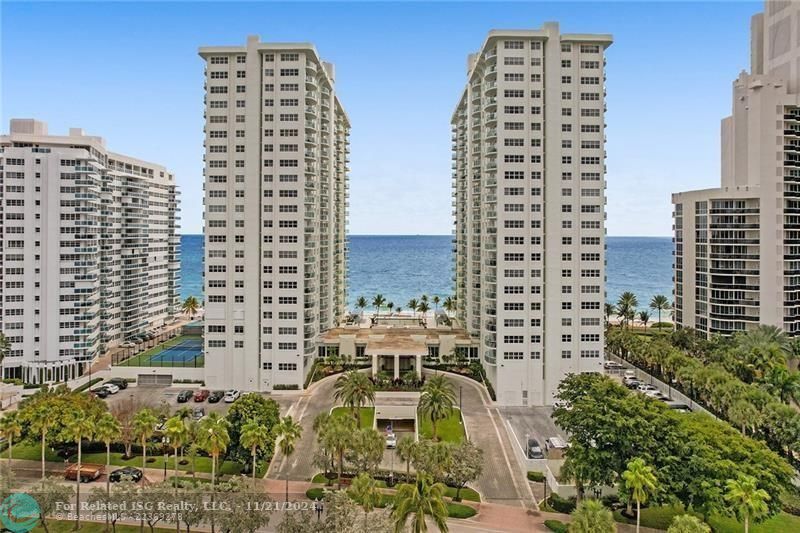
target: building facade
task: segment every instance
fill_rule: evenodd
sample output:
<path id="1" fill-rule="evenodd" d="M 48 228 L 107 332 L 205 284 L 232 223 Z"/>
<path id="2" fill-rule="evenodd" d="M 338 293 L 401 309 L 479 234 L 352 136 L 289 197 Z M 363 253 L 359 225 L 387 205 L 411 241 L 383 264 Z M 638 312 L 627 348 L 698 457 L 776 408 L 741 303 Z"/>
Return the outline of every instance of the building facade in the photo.
<path id="1" fill-rule="evenodd" d="M 478 53 L 468 56 L 467 83 L 452 117 L 457 316 L 471 335 L 480 339 L 480 356 L 501 405 L 551 405 L 559 383 L 566 374 L 602 370 L 604 338 L 603 305 L 605 298 L 605 50 L 613 42 L 610 35 L 560 34 L 558 24 L 548 23 L 540 30 L 492 30 Z"/>
<path id="2" fill-rule="evenodd" d="M 800 333 L 800 4 L 793 2 L 766 2 L 765 13 L 754 15 L 751 24 L 751 73 L 742 72 L 733 84 L 733 107 L 731 115 L 721 121 L 721 184 L 720 188 L 674 193 L 674 317 L 679 326 L 693 328 L 706 335 L 729 334 L 754 328 L 759 324 L 778 326 L 791 334 Z"/>
<path id="3" fill-rule="evenodd" d="M 66 136 L 48 135 L 46 123 L 27 119 L 13 119 L 9 134 L 0 136 L 0 292 L 0 327 L 10 342 L 10 351 L 2 362 L 2 376 L 20 378 L 29 383 L 61 381 L 78 377 L 97 357 L 132 336 L 166 324 L 179 312 L 180 241 L 177 233 L 178 192 L 173 175 L 162 166 L 108 151 L 102 138 L 84 135 L 80 129 L 71 129 Z"/>
<path id="4" fill-rule="evenodd" d="M 322 61 L 312 44 L 303 43 L 260 43 L 258 37 L 249 37 L 246 46 L 202 47 L 199 52 L 205 63 L 205 369 L 207 386 L 266 391 L 284 387 L 301 388 L 316 354 L 319 333 L 335 326 L 346 311 L 346 234 L 348 191 L 349 120 L 334 91 L 334 65 Z"/>

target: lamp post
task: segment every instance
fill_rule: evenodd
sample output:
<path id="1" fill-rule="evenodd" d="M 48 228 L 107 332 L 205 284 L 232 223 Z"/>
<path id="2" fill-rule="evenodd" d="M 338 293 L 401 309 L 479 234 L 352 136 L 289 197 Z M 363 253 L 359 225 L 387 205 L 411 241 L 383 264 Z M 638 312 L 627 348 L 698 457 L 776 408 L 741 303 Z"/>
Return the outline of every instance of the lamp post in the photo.
<path id="1" fill-rule="evenodd" d="M 166 481 L 167 477 L 167 473 L 168 451 L 168 446 L 170 441 L 169 437 L 164 436 L 166 437 L 162 437 L 162 442 L 164 453 L 164 480 Z"/>

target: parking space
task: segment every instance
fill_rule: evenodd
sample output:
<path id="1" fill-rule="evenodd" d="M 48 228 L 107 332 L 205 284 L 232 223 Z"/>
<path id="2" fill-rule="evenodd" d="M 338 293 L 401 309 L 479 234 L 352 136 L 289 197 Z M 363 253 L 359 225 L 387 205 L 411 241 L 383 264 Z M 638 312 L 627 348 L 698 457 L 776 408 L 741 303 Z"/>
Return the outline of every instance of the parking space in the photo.
<path id="1" fill-rule="evenodd" d="M 512 437 L 516 450 L 521 457 L 525 457 L 528 438 L 536 439 L 540 446 L 544 451 L 546 438 L 558 437 L 566 441 L 566 433 L 559 428 L 551 418 L 553 408 L 549 406 L 539 406 L 537 407 L 499 407 L 498 409 Z"/>

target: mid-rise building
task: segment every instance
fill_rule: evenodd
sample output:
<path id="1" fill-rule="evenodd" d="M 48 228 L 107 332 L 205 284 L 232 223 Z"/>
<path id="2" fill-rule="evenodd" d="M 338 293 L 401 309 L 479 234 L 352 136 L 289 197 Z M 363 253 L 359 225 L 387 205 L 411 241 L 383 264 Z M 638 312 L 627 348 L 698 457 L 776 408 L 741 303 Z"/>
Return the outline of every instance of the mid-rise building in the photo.
<path id="1" fill-rule="evenodd" d="M 108 151 L 102 138 L 84 135 L 80 129 L 72 129 L 64 136 L 48 135 L 46 123 L 27 119 L 13 119 L 9 134 L 0 136 L 0 328 L 10 342 L 10 350 L 1 363 L 4 378 L 20 378 L 29 383 L 61 381 L 80 376 L 94 359 L 134 335 L 166 324 L 179 312 L 179 237 L 177 233 L 178 190 L 173 175 L 162 166 Z"/>
<path id="2" fill-rule="evenodd" d="M 346 310 L 346 234 L 348 191 L 349 120 L 336 95 L 333 64 L 323 62 L 313 45 L 306 43 L 261 43 L 257 37 L 248 37 L 246 46 L 202 47 L 199 52 L 205 63 L 205 370 L 207 386 L 267 391 L 277 388 L 302 388 L 316 353 L 320 333 L 335 326 Z"/>
<path id="3" fill-rule="evenodd" d="M 742 72 L 733 83 L 733 114 L 721 121 L 721 184 L 719 188 L 674 193 L 674 319 L 679 326 L 693 328 L 706 335 L 729 334 L 754 328 L 759 324 L 778 326 L 791 334 L 800 333 L 800 26 L 800 2 L 765 2 L 765 13 L 754 15 L 751 24 L 751 73 Z"/>
<path id="4" fill-rule="evenodd" d="M 560 34 L 558 24 L 548 23 L 540 30 L 492 30 L 480 50 L 467 59 L 467 83 L 452 117 L 457 316 L 472 336 L 480 339 L 480 357 L 501 405 L 540 405 L 552 403 L 558 385 L 566 374 L 602 370 L 604 338 L 603 315 L 605 284 L 605 51 L 612 42 L 610 35 Z"/>

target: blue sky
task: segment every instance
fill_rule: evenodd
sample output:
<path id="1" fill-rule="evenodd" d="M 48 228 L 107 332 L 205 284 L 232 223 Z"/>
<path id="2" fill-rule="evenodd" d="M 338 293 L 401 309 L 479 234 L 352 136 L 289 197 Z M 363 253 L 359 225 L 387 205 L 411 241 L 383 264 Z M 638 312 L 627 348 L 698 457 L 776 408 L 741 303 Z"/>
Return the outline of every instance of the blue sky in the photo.
<path id="1" fill-rule="evenodd" d="M 259 34 L 264 41 L 312 41 L 325 59 L 336 64 L 338 91 L 352 122 L 350 231 L 356 234 L 448 234 L 452 230 L 449 117 L 464 86 L 466 55 L 478 48 L 491 28 L 539 28 L 544 21 L 559 20 L 563 32 L 613 33 L 615 42 L 607 53 L 608 235 L 671 235 L 670 192 L 719 185 L 719 120 L 730 112 L 731 81 L 749 65 L 749 17 L 761 9 L 760 2 L 706 3 L 599 2 L 583 3 L 210 3 L 14 3 L 0 2 L 0 100 L 2 132 L 12 117 L 34 117 L 48 122 L 51 133 L 61 133 L 74 126 L 105 137 L 110 149 L 164 164 L 176 173 L 183 195 L 183 232 L 198 233 L 202 231 L 202 134 L 203 64 L 196 52 L 200 45 L 241 45 L 249 34 Z"/>

